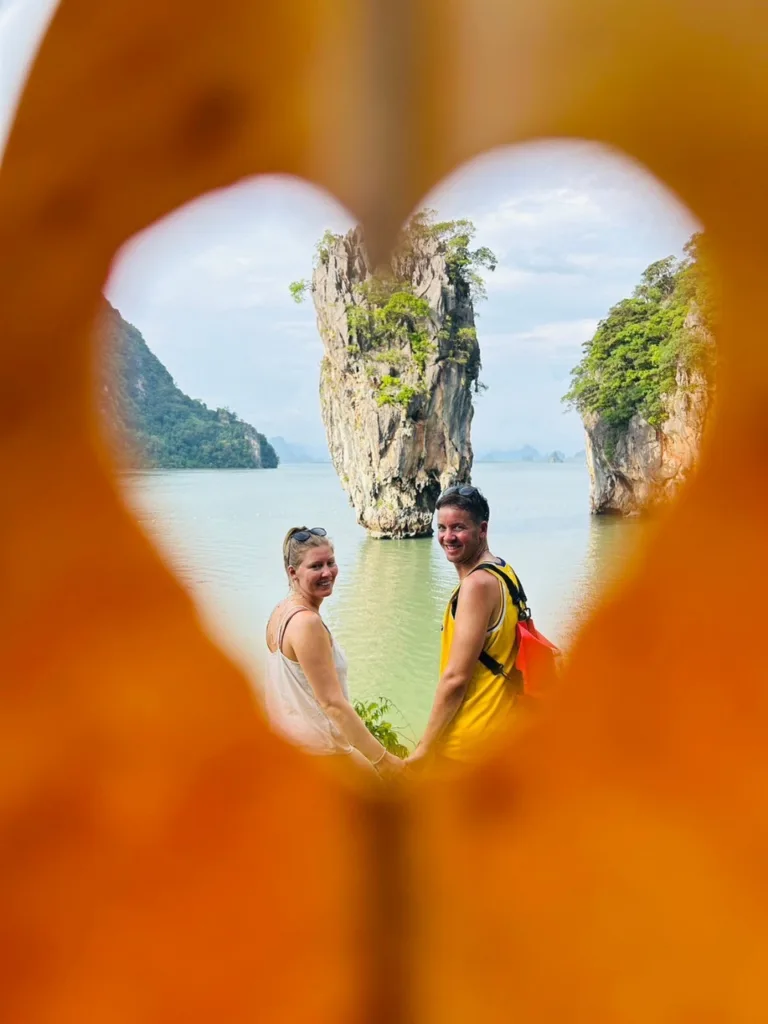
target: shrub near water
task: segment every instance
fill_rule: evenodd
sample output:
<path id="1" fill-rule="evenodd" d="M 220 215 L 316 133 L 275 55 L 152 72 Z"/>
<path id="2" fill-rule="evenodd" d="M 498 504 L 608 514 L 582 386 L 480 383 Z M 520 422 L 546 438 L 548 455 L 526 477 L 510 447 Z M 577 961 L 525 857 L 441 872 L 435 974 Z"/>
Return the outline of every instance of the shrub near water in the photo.
<path id="1" fill-rule="evenodd" d="M 385 748 L 391 754 L 403 758 L 409 756 L 409 749 L 402 741 L 394 726 L 383 717 L 395 708 L 393 704 L 388 698 L 380 697 L 376 700 L 370 701 L 354 701 L 355 710 L 370 732 Z"/>

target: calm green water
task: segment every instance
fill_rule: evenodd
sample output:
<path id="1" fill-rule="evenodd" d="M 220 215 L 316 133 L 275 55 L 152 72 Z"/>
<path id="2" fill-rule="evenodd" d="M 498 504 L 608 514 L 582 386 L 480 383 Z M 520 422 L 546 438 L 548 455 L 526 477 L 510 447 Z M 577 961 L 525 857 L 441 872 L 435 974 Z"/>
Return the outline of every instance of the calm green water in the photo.
<path id="1" fill-rule="evenodd" d="M 372 541 L 359 526 L 331 466 L 288 466 L 274 471 L 177 471 L 130 474 L 125 477 L 130 502 L 195 597 L 214 635 L 251 674 L 258 670 L 264 655 L 264 625 L 273 605 L 287 593 L 281 553 L 282 538 L 290 525 L 325 525 L 335 542 L 340 572 L 333 597 L 326 602 L 323 613 L 348 655 L 353 696 L 391 696 L 413 732 L 419 733 L 428 714 L 437 674 L 441 621 L 445 603 L 455 583 L 455 572 L 446 562 L 435 540 Z M 565 647 L 601 587 L 616 574 L 639 532 L 636 520 L 593 518 L 588 513 L 588 476 L 583 464 L 477 464 L 472 479 L 487 495 L 492 511 L 490 534 L 493 552 L 507 559 L 522 576 L 538 628 Z"/>

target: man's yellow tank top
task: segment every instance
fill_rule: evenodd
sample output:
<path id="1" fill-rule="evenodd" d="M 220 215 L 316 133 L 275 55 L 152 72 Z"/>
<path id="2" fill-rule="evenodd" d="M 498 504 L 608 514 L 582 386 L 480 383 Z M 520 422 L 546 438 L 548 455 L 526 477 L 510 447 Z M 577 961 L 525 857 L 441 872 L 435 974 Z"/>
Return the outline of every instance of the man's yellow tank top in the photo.
<path id="1" fill-rule="evenodd" d="M 457 760 L 473 760 L 492 739 L 493 734 L 508 725 L 514 709 L 519 688 L 516 683 L 514 665 L 517 654 L 516 630 L 519 612 L 506 585 L 498 578 L 502 600 L 501 613 L 487 631 L 484 650 L 493 659 L 504 667 L 505 675 L 496 675 L 489 667 L 477 662 L 460 708 L 441 736 L 439 750 L 443 756 Z M 451 604 L 460 592 L 460 584 L 449 599 L 443 619 L 440 673 L 444 671 L 447 665 L 454 634 L 454 620 Z M 509 577 L 519 589 L 520 584 L 514 572 L 502 559 L 496 565 L 497 569 Z"/>

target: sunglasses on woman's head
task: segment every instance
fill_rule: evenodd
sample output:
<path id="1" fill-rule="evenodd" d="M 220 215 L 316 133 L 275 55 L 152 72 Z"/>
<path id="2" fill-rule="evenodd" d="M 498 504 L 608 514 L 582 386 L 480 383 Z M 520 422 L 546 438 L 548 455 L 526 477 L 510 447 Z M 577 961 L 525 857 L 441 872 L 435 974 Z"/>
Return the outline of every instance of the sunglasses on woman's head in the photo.
<path id="1" fill-rule="evenodd" d="M 457 494 L 463 497 L 474 497 L 479 493 L 478 488 L 470 485 L 452 485 L 444 490 L 440 496 L 441 499 L 452 494 Z"/>
<path id="2" fill-rule="evenodd" d="M 320 527 L 316 527 L 306 530 L 302 530 L 293 534 L 291 539 L 301 543 L 307 542 L 311 536 L 322 537 L 328 536 L 326 529 Z"/>

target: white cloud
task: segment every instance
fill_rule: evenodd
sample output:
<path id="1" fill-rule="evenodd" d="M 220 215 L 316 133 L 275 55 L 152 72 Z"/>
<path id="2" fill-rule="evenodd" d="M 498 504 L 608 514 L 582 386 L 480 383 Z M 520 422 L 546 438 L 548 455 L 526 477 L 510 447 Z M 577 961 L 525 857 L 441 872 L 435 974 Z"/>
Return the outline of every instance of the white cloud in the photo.
<path id="1" fill-rule="evenodd" d="M 605 221 L 605 215 L 596 195 L 569 187 L 559 187 L 547 189 L 531 189 L 504 200 L 494 209 L 477 218 L 476 225 L 480 234 L 491 236 L 504 236 L 511 230 L 538 230 L 555 226 L 559 231 L 574 225 L 594 225 Z"/>
<path id="2" fill-rule="evenodd" d="M 562 258 L 565 265 L 579 271 L 597 272 L 630 270 L 637 273 L 638 278 L 645 265 L 642 259 L 632 255 L 609 254 L 604 252 L 583 252 L 569 253 Z"/>
<path id="3" fill-rule="evenodd" d="M 485 280 L 487 293 L 518 292 L 533 286 L 560 286 L 566 280 L 572 280 L 575 276 L 573 272 L 552 270 L 548 268 L 536 269 L 524 268 L 500 264 L 494 272 L 487 275 Z"/>
<path id="4" fill-rule="evenodd" d="M 598 323 L 597 319 L 586 318 L 577 320 L 561 321 L 540 324 L 529 330 L 483 335 L 481 341 L 483 353 L 498 349 L 510 353 L 533 350 L 545 354 L 569 352 L 576 356 L 582 344 L 594 335 Z"/>

